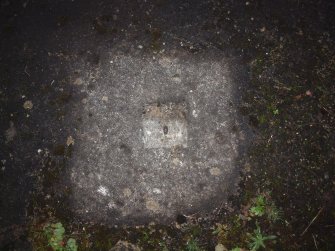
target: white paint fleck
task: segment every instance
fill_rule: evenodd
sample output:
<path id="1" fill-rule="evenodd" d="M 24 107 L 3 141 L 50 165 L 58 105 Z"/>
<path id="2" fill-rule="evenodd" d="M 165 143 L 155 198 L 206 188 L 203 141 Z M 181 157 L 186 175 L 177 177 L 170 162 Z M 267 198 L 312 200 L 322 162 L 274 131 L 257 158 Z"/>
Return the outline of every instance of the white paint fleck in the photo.
<path id="1" fill-rule="evenodd" d="M 97 191 L 98 193 L 104 196 L 108 196 L 109 195 L 109 191 L 108 188 L 107 188 L 103 186 L 99 186 L 98 190 Z"/>
<path id="2" fill-rule="evenodd" d="M 160 189 L 156 188 L 154 188 L 153 191 L 154 194 L 161 194 L 162 192 Z"/>
<path id="3" fill-rule="evenodd" d="M 108 208 L 112 209 L 116 207 L 116 204 L 112 201 L 110 201 L 107 206 L 108 206 Z"/>

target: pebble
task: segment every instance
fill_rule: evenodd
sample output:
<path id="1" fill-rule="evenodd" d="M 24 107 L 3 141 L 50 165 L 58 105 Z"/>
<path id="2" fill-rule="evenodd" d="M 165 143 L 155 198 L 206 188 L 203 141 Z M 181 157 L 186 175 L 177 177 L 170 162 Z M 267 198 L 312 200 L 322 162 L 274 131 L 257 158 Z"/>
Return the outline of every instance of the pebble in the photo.
<path id="1" fill-rule="evenodd" d="M 150 199 L 146 201 L 146 208 L 151 211 L 156 212 L 159 210 L 159 204 L 155 201 L 151 199 Z"/>
<path id="2" fill-rule="evenodd" d="M 218 176 L 222 174 L 222 172 L 219 168 L 215 167 L 216 168 L 211 168 L 210 170 L 210 174 L 214 176 Z"/>
<path id="3" fill-rule="evenodd" d="M 24 109 L 29 110 L 31 110 L 33 108 L 33 104 L 32 101 L 28 100 L 26 101 L 25 101 L 23 105 Z"/>
<path id="4" fill-rule="evenodd" d="M 228 249 L 222 244 L 218 244 L 217 246 L 216 244 L 215 251 L 227 251 Z"/>

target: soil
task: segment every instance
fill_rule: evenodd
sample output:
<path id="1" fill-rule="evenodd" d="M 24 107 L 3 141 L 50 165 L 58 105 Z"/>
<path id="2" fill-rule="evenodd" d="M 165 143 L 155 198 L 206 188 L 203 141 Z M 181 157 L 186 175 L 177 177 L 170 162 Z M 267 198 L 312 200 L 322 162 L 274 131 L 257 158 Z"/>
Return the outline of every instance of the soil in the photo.
<path id="1" fill-rule="evenodd" d="M 275 240 L 265 240 L 266 250 L 335 250 L 335 178 L 334 174 L 335 152 L 335 82 L 335 5 L 333 1 L 266 0 L 244 1 L 233 0 L 191 1 L 85 1 L 21 1 L 0 0 L 0 7 L 0 162 L 0 250 L 52 250 L 44 233 L 44 225 L 61 221 L 66 230 L 66 237 L 75 238 L 80 250 L 110 250 L 121 240 L 147 250 L 214 250 L 219 243 L 229 250 L 238 247 L 245 250 L 252 249 L 252 237 L 259 228 L 263 236 L 276 235 Z M 76 143 L 75 133 L 82 122 L 95 116 L 94 112 L 87 112 L 85 119 L 78 115 L 75 122 L 67 119 L 75 107 L 78 111 L 88 98 L 87 92 L 78 92 L 78 87 L 83 86 L 79 64 L 96 69 L 104 59 L 104 52 L 125 41 L 123 51 L 139 50 L 154 55 L 164 49 L 164 41 L 178 43 L 186 54 L 198 54 L 209 49 L 218 51 L 225 57 L 234 59 L 229 64 L 232 72 L 239 72 L 241 65 L 248 74 L 236 77 L 246 82 L 238 94 L 238 114 L 247 120 L 253 132 L 252 144 L 243 148 L 236 164 L 240 171 L 239 184 L 228 200 L 218 204 L 209 213 L 180 213 L 171 224 L 152 223 L 134 226 L 97 224 L 78 217 L 70 206 L 72 190 L 66 179 Z M 87 88 L 88 92 L 96 90 L 98 83 L 91 81 Z"/>

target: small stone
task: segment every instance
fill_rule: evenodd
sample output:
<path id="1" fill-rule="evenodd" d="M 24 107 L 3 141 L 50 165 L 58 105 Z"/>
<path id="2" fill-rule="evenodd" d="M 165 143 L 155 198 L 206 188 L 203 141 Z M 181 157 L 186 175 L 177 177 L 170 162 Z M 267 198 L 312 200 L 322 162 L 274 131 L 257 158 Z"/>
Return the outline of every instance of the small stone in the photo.
<path id="1" fill-rule="evenodd" d="M 72 83 L 75 85 L 82 85 L 83 83 L 82 79 L 80 78 L 76 78 L 74 82 Z"/>
<path id="2" fill-rule="evenodd" d="M 69 136 L 67 139 L 66 144 L 67 146 L 74 145 L 74 138 L 73 140 L 72 136 Z"/>
<path id="3" fill-rule="evenodd" d="M 309 90 L 307 90 L 306 93 L 307 96 L 312 97 L 313 95 L 311 91 Z"/>
<path id="4" fill-rule="evenodd" d="M 150 199 L 146 201 L 146 208 L 151 211 L 156 212 L 159 210 L 159 204 L 155 201 L 151 199 Z"/>
<path id="5" fill-rule="evenodd" d="M 32 101 L 28 100 L 26 101 L 25 101 L 23 105 L 24 109 L 29 110 L 31 110 L 33 108 L 33 104 Z"/>
<path id="6" fill-rule="evenodd" d="M 228 249 L 222 244 L 218 244 L 217 246 L 216 244 L 215 251 L 228 251 Z"/>
<path id="7" fill-rule="evenodd" d="M 6 141 L 7 142 L 9 142 L 13 140 L 17 133 L 15 127 L 14 128 L 14 123 L 11 121 L 10 120 L 10 125 L 9 129 L 7 129 L 5 133 Z"/>
<path id="8" fill-rule="evenodd" d="M 161 194 L 162 192 L 160 189 L 156 188 L 154 188 L 153 191 L 154 194 Z"/>
<path id="9" fill-rule="evenodd" d="M 222 174 L 222 172 L 219 168 L 215 167 L 216 168 L 211 168 L 210 170 L 210 174 L 214 176 L 218 176 Z"/>
<path id="10" fill-rule="evenodd" d="M 139 50 L 140 49 L 143 49 L 143 46 L 142 45 L 138 45 Z"/>
<path id="11" fill-rule="evenodd" d="M 177 83 L 181 83 L 182 82 L 180 76 L 177 74 L 173 76 L 172 79 L 173 81 Z"/>
<path id="12" fill-rule="evenodd" d="M 108 101 L 108 97 L 107 96 L 103 96 L 102 98 L 102 102 L 103 101 L 107 102 Z"/>
<path id="13" fill-rule="evenodd" d="M 119 240 L 115 246 L 111 249 L 109 250 L 112 251 L 125 251 L 123 250 L 130 251 L 141 251 L 142 249 L 137 246 L 126 241 L 123 241 Z"/>
<path id="14" fill-rule="evenodd" d="M 126 189 L 123 189 L 123 195 L 126 197 L 130 197 L 132 195 L 132 191 L 128 188 L 124 188 Z"/>

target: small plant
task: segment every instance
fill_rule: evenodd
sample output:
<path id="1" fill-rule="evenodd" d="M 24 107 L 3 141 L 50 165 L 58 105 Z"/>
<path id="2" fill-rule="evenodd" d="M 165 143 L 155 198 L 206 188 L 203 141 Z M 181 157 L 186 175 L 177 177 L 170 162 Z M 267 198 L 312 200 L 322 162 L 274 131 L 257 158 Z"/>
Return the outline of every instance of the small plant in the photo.
<path id="1" fill-rule="evenodd" d="M 278 221 L 282 219 L 282 215 L 283 213 L 280 209 L 279 210 L 273 202 L 269 205 L 268 204 L 267 212 L 267 216 L 270 221 L 274 222 Z"/>
<path id="2" fill-rule="evenodd" d="M 162 251 L 169 251 L 169 250 L 166 244 L 162 242 L 160 242 L 159 245 L 162 249 Z"/>
<path id="3" fill-rule="evenodd" d="M 242 251 L 242 249 L 238 247 L 236 247 L 231 250 L 232 251 Z"/>
<path id="4" fill-rule="evenodd" d="M 200 247 L 199 247 L 197 243 L 194 239 L 190 239 L 187 243 L 186 250 L 189 251 L 202 251 Z"/>
<path id="5" fill-rule="evenodd" d="M 257 216 L 262 217 L 260 216 L 266 215 L 269 221 L 274 222 L 279 221 L 282 217 L 282 211 L 277 208 L 274 202 L 270 201 L 268 197 L 265 196 L 267 195 L 258 195 L 254 201 L 253 205 L 249 210 L 251 216 Z"/>
<path id="6" fill-rule="evenodd" d="M 265 236 L 264 237 L 259 226 L 257 224 L 257 228 L 254 231 L 253 235 L 250 235 L 249 248 L 252 250 L 250 251 L 254 251 L 259 250 L 262 246 L 262 248 L 266 248 L 265 243 L 265 241 L 272 240 L 273 240 L 277 237 L 273 235 Z"/>
<path id="7" fill-rule="evenodd" d="M 255 201 L 254 206 L 251 207 L 250 210 L 251 215 L 258 216 L 263 216 L 265 214 L 266 210 L 266 205 L 265 196 L 261 195 L 258 195 Z"/>
<path id="8" fill-rule="evenodd" d="M 221 237 L 225 236 L 225 234 L 227 231 L 227 226 L 223 224 L 217 224 L 217 228 L 212 232 L 213 235 L 217 235 Z"/>
<path id="9" fill-rule="evenodd" d="M 45 225 L 43 230 L 48 241 L 48 245 L 52 248 L 53 251 L 77 251 L 78 247 L 77 248 L 76 240 L 72 238 L 69 238 L 66 243 L 66 246 L 65 243 L 64 238 L 65 230 L 62 224 L 63 223 L 57 222 L 59 223 Z"/>

